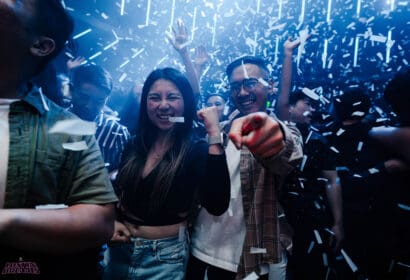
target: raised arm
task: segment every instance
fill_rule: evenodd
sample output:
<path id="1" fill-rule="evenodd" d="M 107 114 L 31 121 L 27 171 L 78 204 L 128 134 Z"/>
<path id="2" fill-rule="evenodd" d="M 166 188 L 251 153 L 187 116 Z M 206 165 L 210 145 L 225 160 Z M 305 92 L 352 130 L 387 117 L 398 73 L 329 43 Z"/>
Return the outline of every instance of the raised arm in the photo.
<path id="1" fill-rule="evenodd" d="M 198 112 L 198 116 L 203 122 L 208 135 L 208 158 L 206 168 L 206 174 L 204 180 L 201 185 L 201 203 L 211 215 L 221 215 L 228 209 L 230 198 L 230 180 L 225 153 L 221 143 L 222 143 L 221 132 L 219 125 L 219 120 L 216 108 L 214 105 L 213 107 L 203 108 Z"/>
<path id="2" fill-rule="evenodd" d="M 282 66 L 281 77 L 280 88 L 277 105 L 277 114 L 280 120 L 289 120 L 290 116 L 289 115 L 289 105 L 288 101 L 291 88 L 292 76 L 292 57 L 294 49 L 298 47 L 301 43 L 299 39 L 295 40 L 288 38 L 284 44 L 283 49 L 284 47 L 284 54 Z"/>
<path id="3" fill-rule="evenodd" d="M 193 58 L 193 62 L 196 74 L 198 78 L 199 81 L 200 79 L 204 73 L 205 67 L 209 59 L 209 55 L 205 47 L 206 46 L 200 45 L 195 48 L 195 54 Z"/>
<path id="4" fill-rule="evenodd" d="M 199 78 L 196 73 L 195 68 L 191 59 L 189 53 L 187 46 L 189 45 L 189 38 L 188 31 L 182 20 L 177 20 L 177 30 L 173 29 L 173 38 L 171 34 L 168 34 L 168 40 L 179 54 L 181 57 L 186 71 L 186 75 L 193 89 L 194 93 L 199 99 L 200 89 L 199 82 Z"/>

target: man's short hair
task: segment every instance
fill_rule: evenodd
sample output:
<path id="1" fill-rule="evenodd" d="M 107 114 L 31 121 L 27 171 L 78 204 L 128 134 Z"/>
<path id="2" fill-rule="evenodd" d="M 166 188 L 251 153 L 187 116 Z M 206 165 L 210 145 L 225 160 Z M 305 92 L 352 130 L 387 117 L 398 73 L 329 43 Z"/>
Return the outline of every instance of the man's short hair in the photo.
<path id="1" fill-rule="evenodd" d="M 113 85 L 113 81 L 112 77 L 109 72 L 99 65 L 89 64 L 87 65 L 81 65 L 73 69 L 71 78 L 72 86 L 76 88 L 80 87 L 82 84 L 87 83 L 91 84 L 106 91 L 107 95 L 112 91 Z"/>
<path id="2" fill-rule="evenodd" d="M 266 72 L 266 75 L 269 75 L 269 71 L 270 72 L 268 68 L 267 63 L 264 59 L 260 57 L 250 56 L 244 56 L 236 59 L 227 66 L 226 71 L 227 77 L 230 78 L 234 69 L 243 64 L 251 64 L 256 65 L 265 72 Z"/>
<path id="3" fill-rule="evenodd" d="M 32 23 L 32 27 L 35 32 L 37 32 L 37 35 L 48 37 L 54 40 L 55 44 L 55 50 L 49 56 L 45 57 L 42 61 L 43 66 L 60 53 L 73 31 L 74 23 L 72 19 L 68 14 L 64 8 L 60 0 L 35 0 L 36 10 Z"/>
<path id="4" fill-rule="evenodd" d="M 402 72 L 397 73 L 393 78 L 393 79 L 389 81 L 384 91 L 384 98 L 391 106 L 393 110 L 398 116 L 400 119 L 400 121 L 406 124 L 410 124 L 410 67 L 408 69 Z"/>
<path id="5" fill-rule="evenodd" d="M 341 121 L 350 120 L 360 120 L 364 118 L 367 114 L 371 106 L 371 101 L 369 96 L 365 92 L 363 88 L 354 87 L 356 88 L 348 88 L 344 90 L 342 95 L 335 97 L 333 103 L 334 109 L 337 119 Z"/>

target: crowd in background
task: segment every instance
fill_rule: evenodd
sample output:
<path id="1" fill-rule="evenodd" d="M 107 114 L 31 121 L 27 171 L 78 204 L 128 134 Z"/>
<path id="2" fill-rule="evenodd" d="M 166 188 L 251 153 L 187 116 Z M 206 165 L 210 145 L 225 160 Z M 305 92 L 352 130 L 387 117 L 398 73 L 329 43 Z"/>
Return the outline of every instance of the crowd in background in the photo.
<path id="1" fill-rule="evenodd" d="M 7 124 L 16 112 L 27 112 L 35 121 L 30 122 L 38 136 L 32 166 L 34 175 L 26 174 L 27 178 L 42 178 L 49 189 L 40 191 L 25 183 L 26 192 L 17 193 L 19 182 L 14 182 L 3 174 L 0 192 L 0 216 L 7 215 L 6 208 L 32 208 L 39 204 L 64 204 L 68 212 L 80 205 L 87 205 L 74 217 L 93 226 L 73 229 L 72 236 L 85 235 L 95 227 L 107 227 L 105 231 L 91 236 L 74 245 L 74 252 L 87 251 L 81 268 L 96 262 L 95 268 L 86 271 L 91 279 L 239 279 L 253 276 L 262 279 L 408 279 L 410 275 L 410 206 L 409 177 L 410 171 L 409 94 L 410 69 L 401 69 L 375 97 L 367 82 L 349 78 L 349 84 L 340 84 L 324 97 L 321 91 L 328 86 L 311 89 L 311 84 L 294 84 L 295 52 L 301 45 L 309 44 L 310 35 L 299 38 L 290 38 L 284 43 L 281 72 L 278 79 L 271 72 L 266 57 L 252 55 L 233 58 L 226 67 L 226 85 L 216 85 L 205 78 L 207 64 L 214 63 L 203 46 L 198 46 L 192 58 L 187 46 L 189 34 L 183 22 L 179 20 L 168 40 L 180 57 L 184 67 L 184 73 L 172 67 L 153 69 L 141 84 L 125 90 L 116 86 L 108 68 L 77 58 L 66 58 L 64 70 L 52 62 L 41 64 L 41 72 L 34 66 L 38 61 L 31 58 L 10 60 L 17 80 L 5 75 L 6 63 L 2 62 L 0 89 L 7 108 Z M 14 230 L 0 224 L 0 239 L 4 235 L 11 244 L 0 241 L 1 246 L 8 247 L 0 255 L 2 274 L 14 276 L 21 273 L 31 279 L 35 273 L 23 273 L 5 267 L 32 257 L 42 253 L 37 265 L 44 264 L 45 277 L 61 274 L 51 263 L 53 254 L 74 258 L 54 243 L 47 243 L 46 237 L 57 232 L 56 240 L 71 237 L 32 222 Z M 0 3 L 0 11 L 22 25 L 19 33 L 30 36 L 15 39 L 19 46 L 29 48 L 35 58 L 54 53 L 54 47 L 47 49 L 55 40 L 41 23 L 36 31 L 24 28 L 27 23 L 15 9 Z M 63 118 L 77 118 L 95 125 L 92 135 L 49 139 L 45 129 Z M 31 243 L 36 244 L 28 255 L 19 252 L 26 248 L 8 235 L 12 232 L 22 232 L 27 228 L 33 231 Z M 77 221 L 55 216 L 39 216 L 24 212 L 25 217 L 56 222 L 64 230 Z M 10 129 L 10 159 L 2 169 L 11 170 L 17 141 Z M 55 170 L 42 167 L 54 155 L 65 155 Z M 60 148 L 59 143 L 86 141 L 87 148 Z M 102 218 L 99 223 L 78 218 L 92 214 Z M 77 153 L 92 147 L 93 156 Z M 1 58 L 11 49 L 3 44 Z M 14 38 L 12 33 L 1 27 L 1 33 Z M 19 94 L 7 94 L 11 84 Z M 60 14 L 65 14 L 59 4 L 55 4 Z M 82 245 L 95 238 L 92 246 Z M 32 71 L 21 70 L 28 65 L 32 66 Z M 82 275 L 79 269 L 69 276 Z M 32 3 L 58 2 L 37 0 Z M 67 28 L 66 40 L 73 26 Z M 63 188 L 54 195 L 52 189 Z M 19 201 L 27 192 L 28 199 Z M 60 44 L 61 51 L 69 45 Z M 26 3 L 22 9 L 30 11 Z"/>

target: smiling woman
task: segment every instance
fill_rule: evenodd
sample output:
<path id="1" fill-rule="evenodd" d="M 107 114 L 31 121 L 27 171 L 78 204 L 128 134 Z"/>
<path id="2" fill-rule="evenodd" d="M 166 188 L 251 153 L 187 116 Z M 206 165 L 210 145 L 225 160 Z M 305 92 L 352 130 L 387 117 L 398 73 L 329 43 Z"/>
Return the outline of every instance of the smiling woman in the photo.
<path id="1" fill-rule="evenodd" d="M 115 230 L 109 250 L 109 262 L 105 270 L 105 279 L 184 279 L 186 262 L 188 257 L 188 241 L 186 229 L 188 222 L 201 204 L 211 215 L 221 215 L 228 207 L 230 195 L 230 183 L 224 150 L 219 143 L 209 144 L 194 138 L 192 125 L 196 111 L 193 91 L 186 77 L 175 68 L 155 69 L 147 78 L 142 89 L 140 113 L 136 136 L 124 153 L 123 161 L 118 174 L 116 185 L 120 200 Z M 220 131 L 217 111 L 215 107 L 204 109 L 200 115 L 206 125 L 209 136 L 220 136 Z M 142 259 L 143 263 L 135 260 Z"/>
<path id="2" fill-rule="evenodd" d="M 172 122 L 171 123 L 170 118 L 183 116 L 184 110 L 184 100 L 182 95 L 176 86 L 172 82 L 162 79 L 155 82 L 152 86 L 150 91 L 148 95 L 147 106 L 147 112 L 150 119 L 161 131 L 166 131 L 173 128 L 176 124 Z"/>

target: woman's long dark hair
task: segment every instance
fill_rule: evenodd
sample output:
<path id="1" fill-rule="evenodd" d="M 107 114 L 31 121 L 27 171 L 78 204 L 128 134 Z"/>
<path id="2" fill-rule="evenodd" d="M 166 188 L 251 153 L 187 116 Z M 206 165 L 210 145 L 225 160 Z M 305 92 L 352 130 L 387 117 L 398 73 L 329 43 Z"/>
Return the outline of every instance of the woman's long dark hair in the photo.
<path id="1" fill-rule="evenodd" d="M 177 123 L 173 129 L 171 138 L 173 142 L 168 152 L 169 160 L 162 160 L 158 167 L 159 171 L 154 183 L 151 199 L 150 211 L 154 212 L 160 208 L 168 193 L 173 180 L 189 149 L 192 138 L 192 127 L 194 118 L 196 113 L 194 96 L 193 91 L 186 77 L 179 71 L 173 68 L 165 68 L 152 71 L 147 78 L 142 89 L 141 103 L 136 135 L 130 149 L 124 153 L 122 166 L 119 171 L 117 179 L 122 207 L 129 211 L 134 212 L 135 206 L 135 198 L 138 193 L 138 188 L 148 153 L 157 138 L 158 129 L 150 120 L 147 113 L 147 100 L 148 94 L 153 84 L 157 81 L 161 79 L 169 81 L 175 85 L 182 94 L 184 102 L 184 123 Z"/>

